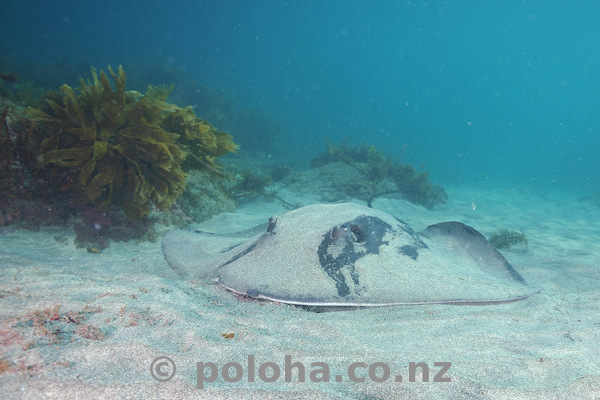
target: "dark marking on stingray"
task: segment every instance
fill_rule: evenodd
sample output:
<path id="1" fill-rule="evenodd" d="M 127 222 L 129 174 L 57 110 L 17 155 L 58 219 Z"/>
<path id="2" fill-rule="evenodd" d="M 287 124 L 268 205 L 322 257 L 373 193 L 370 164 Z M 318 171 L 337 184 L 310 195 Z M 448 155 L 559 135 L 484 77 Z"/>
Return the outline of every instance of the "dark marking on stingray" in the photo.
<path id="1" fill-rule="evenodd" d="M 219 252 L 222 253 L 222 254 L 234 249 L 244 243 L 240 243 L 235 245 L 234 245 L 230 247 L 224 249 Z"/>
<path id="2" fill-rule="evenodd" d="M 273 232 L 268 232 L 270 233 L 266 233 L 258 240 L 253 244 L 233 257 L 222 265 L 221 268 L 229 264 L 234 262 L 248 254 L 252 251 L 254 250 L 261 240 L 263 240 L 266 236 L 270 236 L 276 234 Z M 237 246 L 233 246 L 233 249 L 234 248 L 240 245 L 235 245 Z"/>
<path id="3" fill-rule="evenodd" d="M 233 257 L 228 261 L 224 263 L 221 267 L 223 267 L 241 258 L 251 252 L 256 246 L 256 244 L 252 244 L 254 245 L 250 246 L 245 250 L 241 252 Z"/>
<path id="4" fill-rule="evenodd" d="M 383 237 L 387 231 L 391 230 L 391 226 L 378 218 L 370 216 L 359 216 L 353 220 L 334 227 L 325 235 L 317 251 L 320 264 L 323 269 L 335 283 L 339 296 L 344 297 L 350 295 L 350 288 L 347 283 L 344 275 L 341 271 L 342 267 L 347 267 L 355 287 L 359 287 L 360 283 L 358 275 L 355 269 L 355 261 L 368 254 L 378 254 L 380 246 L 385 243 Z"/>
<path id="5" fill-rule="evenodd" d="M 400 253 L 412 258 L 413 260 L 417 260 L 418 256 L 418 250 L 416 246 L 405 245 L 405 246 L 400 247 L 398 250 Z"/>

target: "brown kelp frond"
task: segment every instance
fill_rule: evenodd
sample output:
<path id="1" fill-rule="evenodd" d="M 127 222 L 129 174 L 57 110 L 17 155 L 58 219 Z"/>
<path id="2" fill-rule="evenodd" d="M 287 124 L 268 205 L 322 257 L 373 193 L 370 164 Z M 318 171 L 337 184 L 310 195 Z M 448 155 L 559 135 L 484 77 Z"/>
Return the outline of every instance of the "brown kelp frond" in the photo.
<path id="1" fill-rule="evenodd" d="M 353 187 L 369 188 L 369 194 L 365 197 L 370 207 L 372 201 L 379 196 L 387 194 L 399 193 L 406 200 L 430 209 L 445 203 L 447 199 L 447 194 L 443 188 L 430 182 L 428 171 L 417 172 L 412 166 L 403 164 L 387 156 L 372 145 L 362 144 L 358 146 L 348 146 L 345 140 L 341 145 L 337 146 L 331 143 L 327 143 L 327 151 L 319 154 L 312 160 L 311 165 L 317 167 L 336 162 L 341 162 L 359 171 L 362 177 Z M 357 196 L 357 191 L 353 189 L 348 195 L 352 197 Z M 388 185 L 382 185 L 385 181 Z"/>
<path id="2" fill-rule="evenodd" d="M 528 240 L 522 230 L 521 232 L 512 231 L 505 229 L 500 229 L 493 233 L 489 238 L 490 243 L 498 249 L 508 249 L 515 245 L 524 244 L 527 248 L 528 244 Z"/>
<path id="3" fill-rule="evenodd" d="M 153 205 L 162 210 L 168 210 L 185 186 L 185 174 L 182 165 L 189 153 L 200 159 L 205 163 L 191 166 L 197 169 L 217 169 L 215 159 L 229 151 L 235 151 L 236 147 L 229 135 L 217 131 L 206 121 L 196 118 L 191 107 L 182 108 L 165 102 L 172 88 L 149 86 L 145 94 L 125 90 L 126 74 L 120 65 L 116 74 L 109 65 L 108 70 L 114 82 L 114 90 L 107 75 L 92 68 L 92 80 L 87 82 L 82 79 L 78 94 L 68 85 L 60 86 L 60 95 L 48 100 L 48 111 L 28 108 L 29 116 L 50 131 L 50 135 L 41 144 L 41 155 L 40 168 L 51 166 L 72 168 L 78 172 L 77 182 L 90 203 L 105 209 L 115 206 L 123 209 L 130 219 L 138 220 L 147 215 Z"/>

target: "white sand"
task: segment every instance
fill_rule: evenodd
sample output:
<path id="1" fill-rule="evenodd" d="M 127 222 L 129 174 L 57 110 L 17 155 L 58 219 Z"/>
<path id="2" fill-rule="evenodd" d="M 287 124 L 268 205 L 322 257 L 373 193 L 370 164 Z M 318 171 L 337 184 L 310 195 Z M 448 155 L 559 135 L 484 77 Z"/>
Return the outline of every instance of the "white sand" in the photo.
<path id="1" fill-rule="evenodd" d="M 438 222 L 457 219 L 474 227 L 487 236 L 498 228 L 525 231 L 530 247 L 502 252 L 530 284 L 543 291 L 526 301 L 496 306 L 415 306 L 317 314 L 275 304 L 243 302 L 207 283 L 182 281 L 163 260 L 159 243 L 115 243 L 98 255 L 74 247 L 71 232 L 50 227 L 37 233 L 26 231 L 0 233 L 0 390 L 3 398 L 222 398 L 275 399 L 288 398 L 523 399 L 600 399 L 600 207 L 574 200 L 575 196 L 554 194 L 541 195 L 523 190 L 483 190 L 449 188 L 450 200 L 442 210 L 430 211 L 399 200 L 378 199 L 373 206 L 396 215 L 417 230 Z M 330 366 L 332 383 L 284 382 L 283 377 L 273 383 L 246 380 L 229 383 L 220 378 L 201 389 L 196 388 L 196 362 L 212 362 L 219 366 L 231 361 L 246 366 L 248 355 L 255 355 L 256 363 L 275 362 L 283 368 L 285 354 L 306 365 L 308 382 L 311 362 L 324 362 Z M 252 203 L 233 214 L 223 214 L 201 225 L 203 230 L 230 232 L 266 221 L 269 216 L 286 211 L 279 203 Z M 352 383 L 345 375 L 341 383 L 334 380 L 354 362 L 386 362 L 393 375 L 387 382 Z M 407 383 L 409 362 L 426 362 L 435 374 L 434 362 L 451 362 L 450 382 Z M 172 357 L 178 368 L 173 379 L 165 383 L 156 382 L 150 375 L 150 362 L 161 355 Z M 403 374 L 404 383 L 393 382 L 395 374 Z M 221 335 L 235 333 L 230 340 Z"/>

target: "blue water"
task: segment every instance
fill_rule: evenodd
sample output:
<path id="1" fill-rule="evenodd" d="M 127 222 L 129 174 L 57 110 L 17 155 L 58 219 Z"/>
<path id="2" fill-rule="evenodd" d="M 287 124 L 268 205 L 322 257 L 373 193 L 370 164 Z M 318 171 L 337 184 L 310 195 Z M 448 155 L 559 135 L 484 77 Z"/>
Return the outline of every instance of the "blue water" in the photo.
<path id="1" fill-rule="evenodd" d="M 262 109 L 282 124 L 282 146 L 274 157 L 307 161 L 323 149 L 326 139 L 337 143 L 349 136 L 353 143 L 369 142 L 394 157 L 406 146 L 401 160 L 419 167 L 422 163 L 436 183 L 550 187 L 589 194 L 599 191 L 600 177 L 597 155 L 600 148 L 600 2 L 596 1 L 385 1 L 320 0 L 316 1 L 142 1 L 4 0 L 0 9 L 0 58 L 7 62 L 46 64 L 60 61 L 100 66 L 164 64 L 184 73 L 190 80 L 229 92 L 238 108 L 251 107 Z"/>

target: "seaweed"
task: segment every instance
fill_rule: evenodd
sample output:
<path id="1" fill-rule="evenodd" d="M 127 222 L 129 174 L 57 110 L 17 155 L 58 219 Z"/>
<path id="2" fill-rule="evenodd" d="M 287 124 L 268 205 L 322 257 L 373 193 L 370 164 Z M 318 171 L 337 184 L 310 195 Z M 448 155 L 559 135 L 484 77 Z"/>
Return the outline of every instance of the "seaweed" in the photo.
<path id="1" fill-rule="evenodd" d="M 283 164 L 273 166 L 270 173 L 272 179 L 276 182 L 280 181 L 291 174 L 293 172 L 292 168 L 287 165 Z"/>
<path id="2" fill-rule="evenodd" d="M 232 195 L 237 198 L 251 198 L 259 196 L 266 196 L 267 194 L 266 188 L 273 183 L 272 179 L 270 177 L 247 170 L 246 169 L 239 177 L 236 184 L 231 189 Z"/>
<path id="3" fill-rule="evenodd" d="M 374 198 L 388 194 L 401 194 L 403 198 L 415 204 L 422 205 L 430 210 L 439 204 L 444 204 L 447 199 L 447 194 L 441 186 L 429 182 L 429 171 L 417 172 L 412 166 L 403 164 L 387 156 L 372 145 L 362 144 L 358 146 L 350 146 L 344 141 L 339 147 L 327 142 L 327 151 L 316 156 L 311 162 L 311 166 L 317 167 L 336 162 L 341 162 L 359 171 L 363 178 L 360 182 L 356 182 L 349 195 L 354 196 L 359 192 L 355 187 L 368 188 L 369 194 L 366 199 L 370 208 Z M 387 181 L 387 185 L 382 184 Z"/>
<path id="4" fill-rule="evenodd" d="M 18 81 L 18 79 L 17 75 L 11 72 L 4 72 L 0 71 L 0 79 L 3 80 L 14 83 Z"/>
<path id="5" fill-rule="evenodd" d="M 231 196 L 237 199 L 251 199 L 257 197 L 262 197 L 266 200 L 271 201 L 277 200 L 283 203 L 285 207 L 292 209 L 301 207 L 302 205 L 290 203 L 280 197 L 275 189 L 267 189 L 273 182 L 272 178 L 261 173 L 256 173 L 249 170 L 243 170 L 233 178 L 233 185 L 230 187 L 229 192 Z"/>
<path id="6" fill-rule="evenodd" d="M 522 230 L 521 232 L 512 231 L 505 229 L 500 229 L 493 233 L 488 239 L 492 245 L 498 249 L 509 249 L 513 246 L 518 245 L 524 243 L 527 248 L 528 244 L 528 240 Z"/>
<path id="7" fill-rule="evenodd" d="M 185 171 L 190 169 L 209 170 L 218 173 L 216 158 L 237 148 L 228 134 L 216 131 L 207 121 L 196 118 L 191 107 L 182 108 L 165 101 L 173 87 L 159 87 L 149 86 L 145 94 L 125 90 L 126 74 L 120 65 L 116 74 L 109 65 L 108 70 L 114 81 L 114 90 L 104 70 L 98 74 L 92 67 L 92 82 L 80 79 L 79 95 L 68 85 L 61 85 L 59 94 L 50 95 L 47 100 L 48 105 L 44 111 L 28 107 L 29 116 L 44 129 L 50 130 L 50 136 L 41 142 L 39 168 L 53 167 L 68 168 L 74 171 L 78 188 L 88 203 L 105 210 L 115 207 L 123 210 L 130 220 L 139 220 L 149 214 L 152 205 L 161 210 L 168 210 L 185 188 Z"/>
<path id="8" fill-rule="evenodd" d="M 192 107 L 189 106 L 184 108 L 177 107 L 174 111 L 170 113 L 162 125 L 164 128 L 174 132 L 179 135 L 178 143 L 183 144 L 188 151 L 189 156 L 184 162 L 182 167 L 185 172 L 194 169 L 199 170 L 208 169 L 218 174 L 219 166 L 216 164 L 215 159 L 229 152 L 235 152 L 238 146 L 231 140 L 231 136 L 224 132 L 217 131 L 208 121 L 196 117 Z"/>

